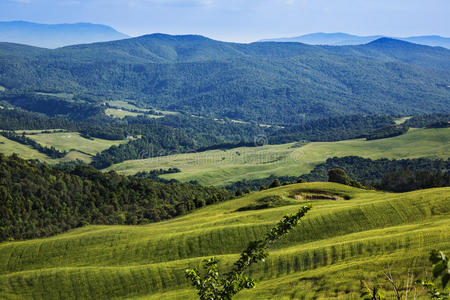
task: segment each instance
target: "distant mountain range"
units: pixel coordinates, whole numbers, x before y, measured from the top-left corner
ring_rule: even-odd
[[[119,32],[109,26],[89,23],[61,24],[43,24],[21,21],[13,21],[9,22],[0,22],[0,41],[23,44],[47,48],[56,48],[69,45],[108,41],[123,39],[129,36]]]
[[[222,42],[196,35],[175,36],[162,34],[153,34],[139,37],[107,42],[70,46],[52,50],[8,43],[0,43],[0,85],[7,89],[5,93],[16,94],[35,92],[74,94],[74,99],[103,101],[107,99],[131,99],[157,108],[205,116],[280,125],[297,124],[303,120],[353,114],[412,114],[441,112],[450,112],[450,50],[439,47],[430,47],[387,38],[378,39],[365,45],[338,47],[308,45],[300,43],[269,43],[261,42],[246,44]]]
[[[369,36],[360,36],[343,33],[313,33],[295,37],[266,39],[259,41],[262,42],[298,42],[313,45],[331,45],[335,46],[352,45],[358,45],[365,44],[386,36],[379,35]],[[416,36],[403,38],[391,37],[392,38],[418,44],[430,46],[438,46],[450,49],[450,38],[443,37],[435,35],[428,36]]]

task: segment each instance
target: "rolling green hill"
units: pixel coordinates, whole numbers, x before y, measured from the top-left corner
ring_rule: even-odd
[[[407,272],[407,266],[421,277],[427,265],[428,250],[435,248],[450,251],[450,188],[424,190],[400,194],[361,190],[333,183],[306,183],[285,186],[251,194],[244,197],[203,208],[183,217],[144,226],[87,226],[54,237],[20,242],[5,242],[0,244],[0,299],[54,299],[69,298],[98,299],[195,299],[195,291],[190,288],[184,276],[186,266],[198,266],[202,258],[213,256],[220,258],[222,268],[228,267],[250,240],[258,239],[285,214],[294,212],[306,200],[298,200],[312,194],[338,195],[338,200],[312,200],[313,208],[301,225],[273,248],[267,261],[256,265],[249,273],[260,282],[255,289],[241,294],[237,299],[255,299],[330,298],[355,299],[359,294],[359,279],[382,279],[382,272],[389,263],[396,274]],[[284,206],[269,209],[236,211],[273,194],[283,198]],[[343,195],[351,200],[343,200]]]
[[[107,170],[113,170],[126,174],[134,174],[140,171],[163,168],[179,168],[182,172],[173,174],[162,175],[162,177],[168,179],[172,178],[183,181],[196,180],[202,184],[225,185],[232,182],[244,179],[251,179],[267,177],[273,174],[279,176],[298,176],[308,173],[319,163],[324,162],[327,158],[354,155],[373,159],[382,158],[388,158],[395,159],[424,157],[449,159],[450,129],[446,128],[438,129],[412,129],[407,134],[391,138],[368,141],[361,139],[332,142],[314,142],[303,146],[296,143],[291,143],[279,145],[267,145],[260,147],[244,147],[227,150],[214,150],[196,153],[180,154],[144,159],[126,161],[112,166]]]
[[[386,38],[377,40],[366,45],[337,47],[308,45],[297,43],[259,43],[243,44],[220,42],[200,36],[175,36],[155,34],[117,41],[80,45],[51,50],[41,49],[14,44],[0,43],[0,84],[12,92],[30,91],[75,94],[80,99],[95,99],[99,102],[104,100],[127,99],[162,109],[179,111],[204,116],[256,122],[266,124],[295,124],[304,120],[349,114],[413,114],[449,111],[450,50],[423,46]]]

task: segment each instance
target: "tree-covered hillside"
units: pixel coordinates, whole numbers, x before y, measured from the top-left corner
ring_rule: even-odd
[[[450,50],[428,47],[390,39],[381,39],[366,45],[338,47],[305,45],[298,43],[263,43],[241,44],[220,42],[199,36],[172,36],[155,34],[125,40],[67,47],[53,50],[38,49],[0,42],[0,85],[17,94],[26,91],[59,92],[82,94],[96,101],[122,97],[160,108],[187,112],[199,115],[285,125],[297,123],[301,120],[356,113],[413,114],[449,111],[450,87]]]
[[[121,176],[114,172],[104,173],[97,171],[91,167],[83,166],[77,166],[73,168],[49,168],[48,166],[22,160],[16,156],[6,157],[0,154],[0,240],[34,238],[52,235],[77,227],[88,224],[143,224],[167,219],[184,214],[189,211],[206,205],[231,198],[231,194],[218,188],[179,183],[172,183],[166,184],[151,179]]]

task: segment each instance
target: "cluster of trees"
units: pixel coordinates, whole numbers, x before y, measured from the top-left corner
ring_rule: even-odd
[[[60,151],[53,147],[54,146],[49,147],[43,146],[32,139],[25,136],[25,133],[20,134],[22,135],[17,134],[13,131],[1,131],[0,134],[1,135],[11,140],[15,141],[24,145],[28,145],[40,152],[46,155],[51,158],[63,158],[67,153],[67,151]]]
[[[265,178],[246,180],[248,179],[242,179],[244,180],[234,182],[224,187],[226,189],[232,191],[251,191],[249,190],[256,191],[261,190],[271,186],[274,182],[278,182],[279,185],[283,185],[292,183],[303,182],[303,180],[296,176],[278,176],[272,175]]]
[[[295,125],[280,129],[270,135],[268,139],[270,144],[278,144],[287,143],[295,141],[305,140],[314,142],[319,141],[335,141],[356,138],[364,137],[369,133],[375,130],[387,127],[394,124],[394,120],[392,116],[382,115],[353,115],[347,116],[333,117],[303,122],[299,125]]]
[[[367,140],[371,140],[387,138],[398,136],[408,132],[409,128],[410,127],[399,125],[392,125],[394,126],[390,126],[380,129],[376,130],[367,135],[366,138]]]
[[[438,187],[445,187],[450,186],[450,173],[447,169],[447,173],[435,172],[423,171],[419,171],[401,170],[403,171],[391,172],[385,174],[379,186],[381,189],[396,192],[405,192],[414,190]]]
[[[348,176],[344,170],[338,168],[334,168],[328,171],[328,181],[330,182],[334,182],[359,188],[365,188],[357,181],[352,179]]]
[[[260,190],[269,187],[276,181],[281,185],[289,184],[299,182],[331,181],[358,187],[370,187],[395,192],[403,192],[426,188],[450,186],[449,178],[450,174],[450,160],[420,158],[416,159],[405,159],[401,160],[379,159],[375,160],[354,156],[328,158],[324,163],[318,164],[310,173],[298,176],[278,176],[272,175],[265,178],[238,181],[226,186],[226,190],[235,191]],[[342,170],[345,174],[338,172],[334,173],[330,181],[330,170],[337,169]]]
[[[447,127],[449,126],[450,118],[450,114],[447,114],[439,113],[437,114],[428,114],[416,115],[405,121],[403,125],[406,126],[413,128],[439,127]]]
[[[14,155],[9,157],[0,154],[0,241],[15,239],[24,239],[48,236],[87,224],[143,224],[171,218],[206,205],[230,199],[234,194],[218,188],[180,183],[165,184],[151,179],[121,176],[113,172],[103,173],[88,166],[77,166],[54,168],[23,160]]]
[[[169,183],[176,182],[178,181],[174,179],[167,180],[160,177],[158,176],[165,174],[170,174],[177,173],[181,172],[181,170],[177,168],[170,168],[168,169],[157,169],[149,171],[141,171],[132,176],[140,178],[146,178],[154,180],[165,183]]]
[[[364,186],[373,187],[384,190],[396,192],[403,192],[426,188],[450,186],[450,159],[445,160],[439,159],[428,159],[424,158],[397,160],[381,159],[375,160],[354,156],[328,158],[325,162],[318,165],[309,173],[300,177],[308,181],[326,181],[329,176],[329,170],[334,169],[342,169],[354,180],[360,182]]]

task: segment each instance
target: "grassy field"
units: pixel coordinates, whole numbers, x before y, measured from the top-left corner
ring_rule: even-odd
[[[127,142],[129,140],[113,141],[94,138],[92,139],[88,139],[81,137],[79,133],[73,132],[42,133],[34,134],[41,131],[32,131],[26,131],[35,133],[26,136],[33,139],[44,146],[50,147],[52,146],[61,151],[67,151],[68,153],[64,158],[58,159],[52,159],[32,148],[30,146],[24,145],[0,136],[0,152],[6,155],[10,155],[14,153],[25,159],[36,159],[51,164],[62,162],[73,161],[78,159],[88,163],[91,161],[91,157],[97,153],[112,146]]]
[[[109,108],[105,110],[105,113],[106,115],[121,119],[126,117],[127,116],[133,117],[145,115],[142,113],[132,112],[130,111],[118,108],[119,109],[113,108]]]
[[[76,150],[87,153],[93,155],[106,149],[114,145],[118,145],[126,142],[129,140],[121,140],[117,141],[107,140],[95,138],[89,139],[82,137],[79,133],[75,132],[59,132],[55,133],[44,133],[38,134],[28,135],[28,137],[36,141],[42,145],[49,147],[53,146],[58,150],[63,151],[67,151]]]
[[[382,280],[382,273],[388,264],[392,266],[395,275],[406,272],[408,267],[420,277],[429,266],[427,259],[429,249],[437,248],[450,252],[450,188],[431,189],[399,194],[361,190],[333,183],[303,183],[252,193],[244,197],[200,209],[191,214],[168,221],[142,226],[87,226],[50,238],[0,243],[0,299],[195,299],[195,291],[190,288],[184,276],[186,266],[198,266],[204,258],[215,255],[221,262],[221,270],[227,270],[249,241],[260,238],[286,213],[293,213],[306,202],[294,199],[296,195],[315,192],[350,197],[350,200],[312,200],[313,208],[300,226],[270,250],[270,255],[266,262],[257,264],[249,272],[259,283],[254,290],[244,292],[236,299],[291,299],[295,298],[316,299],[333,298],[358,299],[360,279]],[[270,195],[280,195],[288,205],[276,208],[248,211],[236,211],[241,208]]]
[[[28,159],[38,159],[45,162],[51,163],[53,160],[49,158],[45,155],[35,150],[30,147],[16,142],[8,139],[3,136],[0,136],[0,152],[6,155],[10,155],[14,153],[18,154],[21,158]]]
[[[222,185],[243,179],[263,178],[272,174],[280,176],[285,175],[298,176],[309,172],[315,165],[335,156],[339,157],[353,155],[374,159],[383,158],[398,159],[424,157],[437,158],[450,158],[450,129],[411,129],[407,134],[391,138],[368,141],[362,139],[333,142],[320,142],[310,143],[302,147],[295,147],[296,143],[277,145],[269,145],[251,148],[245,147],[228,150],[215,150],[198,153],[182,154],[139,160],[126,161],[112,166],[108,170],[114,170],[126,174],[133,174],[140,171],[163,168],[179,168],[181,173],[162,175],[166,179],[174,178],[181,181],[196,180],[203,184]]]
[[[116,108],[120,108],[128,110],[136,110],[140,111],[145,112],[149,111],[149,109],[140,108],[135,105],[132,104],[127,102],[128,101],[116,100],[112,100],[114,101],[109,101],[107,102],[111,107]]]
[[[143,113],[150,111],[150,109],[141,108],[125,101],[119,100],[115,100],[111,101],[108,101],[108,103],[111,108],[106,109],[105,114],[113,116],[117,118],[123,118],[127,116],[136,117],[134,116],[144,115]],[[165,111],[156,109],[152,109],[157,113],[161,113],[162,115],[156,115],[148,114],[147,116],[150,118],[159,118],[163,117],[163,115],[170,115],[177,114],[177,112],[171,111]],[[138,111],[140,112],[133,112]]]
[[[400,125],[404,123],[408,120],[412,118],[411,116],[406,116],[408,117],[404,117],[396,119],[395,122],[396,125]]]

